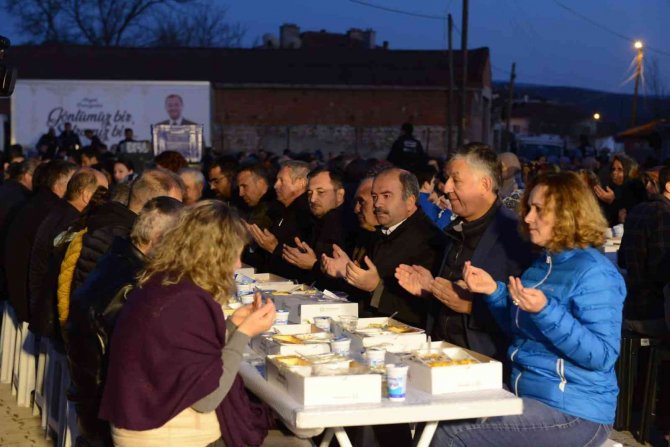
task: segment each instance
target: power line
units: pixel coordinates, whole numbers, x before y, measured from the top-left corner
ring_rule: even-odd
[[[558,0],[553,0],[558,6],[562,8],[585,21],[599,28],[604,31],[629,42],[635,41],[636,40],[608,27],[602,24],[575,10]],[[645,44],[645,48],[665,56],[670,56],[670,53],[661,50]]]
[[[374,8],[382,10],[399,14],[421,18],[434,20],[438,20],[442,21],[446,19],[446,16],[436,15],[432,15],[401,10],[387,7],[366,2],[359,0],[349,0],[350,2]]]

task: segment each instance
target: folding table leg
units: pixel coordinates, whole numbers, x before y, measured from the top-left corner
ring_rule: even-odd
[[[424,427],[418,439],[415,435],[414,442],[415,447],[428,447],[430,444],[434,435],[438,425],[438,421],[429,421],[431,422],[426,422]]]
[[[320,447],[328,447],[335,433],[333,428],[327,428],[320,444]]]
[[[346,432],[343,427],[335,427],[333,428],[336,438],[338,441],[340,447],[352,447],[352,445],[348,436]]]

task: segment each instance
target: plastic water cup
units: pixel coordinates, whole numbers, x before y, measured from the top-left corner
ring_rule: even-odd
[[[624,233],[624,228],[623,224],[619,224],[612,227],[612,232],[614,237],[622,237]]]
[[[331,341],[331,351],[336,354],[344,355],[348,355],[350,351],[351,339],[345,337],[341,337]]]
[[[366,349],[365,355],[367,362],[368,366],[374,369],[383,367],[385,363],[386,350],[382,348],[372,347]]]
[[[329,332],[330,332],[331,328],[331,318],[326,316],[321,316],[317,317],[314,317],[314,325],[318,328],[324,331]]]
[[[405,364],[386,364],[387,387],[389,400],[394,401],[404,401],[406,396],[407,382],[408,371],[409,367]]]
[[[253,293],[251,294],[245,294],[240,296],[240,300],[243,305],[252,304],[253,304],[254,300],[254,295]]]
[[[339,318],[339,322],[342,328],[352,333],[356,331],[358,322],[358,317],[354,316],[340,316]]]
[[[289,311],[287,310],[278,310],[280,309],[276,310],[276,315],[274,323],[276,325],[284,325],[288,324],[289,315]]]

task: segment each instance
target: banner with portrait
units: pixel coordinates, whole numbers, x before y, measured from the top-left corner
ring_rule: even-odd
[[[193,81],[94,81],[50,80],[18,80],[11,101],[11,142],[34,147],[41,135],[47,132],[49,127],[54,127],[58,136],[62,132],[65,123],[69,122],[80,136],[83,145],[89,144],[83,134],[85,129],[91,129],[110,148],[124,139],[124,129],[132,128],[135,141],[152,141],[151,128],[155,125],[202,125],[202,144],[210,145],[211,99],[211,87],[209,82]]]

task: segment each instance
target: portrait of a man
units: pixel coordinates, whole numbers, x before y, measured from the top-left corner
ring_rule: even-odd
[[[182,115],[184,104],[182,97],[177,94],[169,94],[165,100],[165,109],[168,115],[169,119],[157,123],[157,125],[191,125],[196,123],[185,118]]]

